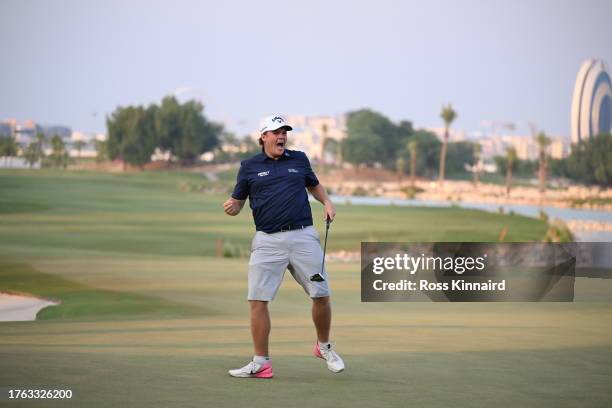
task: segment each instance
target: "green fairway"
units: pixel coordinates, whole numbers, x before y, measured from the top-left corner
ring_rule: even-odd
[[[7,406],[63,406],[86,407],[129,406],[232,407],[246,405],[256,407],[306,406],[365,407],[375,406],[462,407],[486,406],[603,407],[612,406],[612,279],[577,278],[577,292],[586,294],[581,303],[360,303],[360,264],[335,262],[329,264],[333,295],[334,313],[333,337],[348,366],[345,373],[330,374],[322,361],[309,355],[315,336],[309,317],[309,300],[289,275],[271,307],[272,319],[271,351],[276,376],[272,381],[230,379],[226,370],[246,364],[251,353],[246,286],[247,258],[215,258],[217,240],[248,249],[254,228],[248,211],[237,217],[224,216],[221,206],[226,194],[184,191],[186,183],[220,191],[227,182],[211,183],[200,174],[181,172],[109,173],[1,170],[0,175],[0,290],[30,293],[61,300],[63,304],[42,310],[38,321],[0,323],[0,388],[43,388],[72,389],[73,401],[5,402]],[[328,251],[358,250],[361,241],[497,241],[501,229],[508,227],[507,241],[540,240],[546,231],[545,223],[533,219],[457,209],[339,206],[337,220],[332,226]],[[320,232],[321,205],[314,202],[313,209]]]
[[[205,186],[212,185],[202,175],[194,173],[148,172],[140,174],[113,174],[89,172],[33,171],[6,171],[0,171],[0,252],[21,253],[29,257],[41,253],[52,255],[62,251],[84,250],[181,256],[210,256],[215,254],[215,246],[218,239],[242,247],[247,253],[254,230],[249,208],[237,217],[228,217],[222,211],[221,204],[228,196],[195,192],[181,192],[181,187],[189,183]],[[338,206],[338,217],[333,228],[328,250],[359,250],[361,241],[497,241],[501,231],[507,226],[506,241],[528,241],[539,240],[545,235],[546,226],[544,222],[519,216],[508,216],[463,209],[356,206]],[[313,213],[318,229],[322,229],[322,205],[313,202]]]

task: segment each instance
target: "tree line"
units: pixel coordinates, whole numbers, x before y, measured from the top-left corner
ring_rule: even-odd
[[[222,125],[208,120],[203,113],[204,105],[198,101],[191,100],[181,104],[174,96],[166,96],[162,101],[160,105],[152,104],[147,107],[139,106],[118,107],[106,120],[108,135],[107,141],[98,147],[109,160],[120,160],[133,165],[141,167],[151,161],[151,157],[157,148],[175,158],[183,164],[192,164],[204,153],[212,150],[218,145],[223,129]]]
[[[259,147],[250,139],[240,140],[223,129],[222,125],[209,120],[203,115],[204,106],[200,102],[191,100],[181,104],[174,96],[166,96],[159,105],[118,107],[106,120],[108,138],[104,142],[96,140],[97,160],[118,160],[141,167],[148,163],[156,149],[166,152],[170,159],[175,158],[182,164],[192,164],[205,152],[212,151],[221,144],[241,147],[240,153],[229,153],[217,148],[215,162],[242,159],[259,151]],[[331,150],[344,161],[359,166],[380,166],[396,172],[400,178],[408,172],[413,180],[417,175],[431,179],[438,178],[442,184],[447,174],[464,179],[469,169],[480,161],[480,144],[470,142],[448,142],[449,125],[457,118],[457,113],[450,104],[442,107],[440,116],[446,126],[441,142],[434,133],[421,129],[414,129],[411,121],[405,120],[395,123],[385,116],[370,109],[365,109],[349,112],[346,117],[347,137],[340,142],[330,139],[323,140],[323,150]],[[573,146],[570,156],[564,159],[551,159],[546,150],[551,141],[543,132],[536,137],[540,150],[538,160],[519,160],[511,147],[506,155],[493,158],[499,172],[506,175],[509,193],[512,177],[538,177],[541,191],[545,188],[547,176],[563,177],[585,184],[612,186],[612,134],[601,134]],[[58,135],[47,140],[43,134],[38,134],[20,154],[31,164],[41,161],[44,166],[66,167],[68,163],[67,147]],[[20,150],[14,138],[0,137],[0,156],[16,156]],[[52,153],[46,157],[44,148],[50,142]],[[75,142],[75,148],[80,150],[83,142]],[[474,181],[478,182],[478,172],[473,172]]]
[[[38,132],[31,142],[22,150],[21,155],[28,165],[32,166],[39,163],[44,167],[57,167],[66,168],[69,163],[69,156],[66,144],[59,135],[54,135],[49,138],[43,133]],[[14,137],[0,137],[0,157],[5,156],[17,156],[21,150]],[[46,154],[45,149],[50,145],[51,148],[50,153]]]
[[[521,160],[516,157],[516,152],[513,148],[508,149],[506,156],[497,156],[493,158],[500,175],[511,173],[520,178],[530,178],[537,176],[539,180],[539,187],[541,191],[545,189],[546,181],[549,177],[564,178],[588,185],[597,185],[603,187],[612,187],[612,134],[601,134],[573,145],[569,156],[561,159],[553,159],[546,152],[547,147],[550,143],[550,139],[542,132],[536,137],[539,147],[539,160]]]
[[[174,96],[166,96],[159,105],[118,107],[106,120],[108,137],[106,141],[95,140],[98,161],[111,160],[121,160],[125,163],[141,167],[150,162],[152,156],[156,149],[166,152],[170,158],[175,158],[183,164],[192,164],[204,153],[212,150],[219,145],[220,137],[224,134],[222,125],[208,120],[203,113],[204,106],[200,102],[192,100],[181,104]],[[50,166],[67,167],[69,160],[67,146],[58,135],[48,138],[39,132],[20,153],[30,165],[41,162],[44,167]],[[21,149],[13,137],[0,137],[0,156],[17,156]],[[73,146],[79,151],[83,148],[84,142],[76,141]],[[46,156],[45,151],[50,144],[51,153]]]
[[[379,165],[389,170],[396,171],[400,177],[409,172],[419,176],[430,178],[439,177],[442,181],[447,173],[455,175],[459,173],[467,174],[466,165],[472,166],[476,163],[477,153],[477,144],[469,142],[448,142],[448,125],[458,116],[449,104],[443,108],[441,115],[446,124],[445,131],[446,136],[441,142],[434,133],[421,129],[413,129],[411,121],[403,120],[396,124],[384,115],[369,109],[363,109],[347,113],[346,121],[347,137],[341,141],[341,150],[343,160],[358,166],[363,165],[370,166]]]
[[[468,168],[472,168],[480,161],[481,149],[480,144],[471,142],[448,142],[449,125],[457,118],[457,113],[450,104],[443,107],[440,116],[445,126],[444,135],[441,142],[433,132],[413,129],[411,122],[404,120],[396,124],[384,115],[367,108],[347,113],[347,137],[340,142],[340,149],[343,160],[357,166],[361,165],[372,166],[379,165],[387,169],[396,171],[399,176],[409,173],[413,179],[417,176],[433,179],[437,178],[442,185],[447,175],[463,179],[469,173]],[[548,177],[562,177],[584,184],[608,187],[612,185],[612,134],[601,134],[573,145],[570,156],[563,159],[552,159],[547,151],[551,140],[543,131],[534,137],[539,147],[539,156],[537,160],[521,160],[517,158],[516,149],[508,148],[505,156],[495,156],[494,161],[499,173],[506,177],[507,191],[509,195],[513,177],[531,178],[536,176],[539,181],[539,189],[544,192]],[[473,178],[478,183],[478,172],[473,172]]]

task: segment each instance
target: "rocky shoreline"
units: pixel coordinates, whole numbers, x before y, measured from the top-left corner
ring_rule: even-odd
[[[511,205],[516,206],[551,207],[565,209],[589,210],[610,212],[609,220],[582,220],[578,219],[562,220],[573,232],[612,232],[612,189],[574,185],[561,188],[551,188],[541,194],[536,186],[519,185],[512,187],[509,196],[504,185],[485,183],[474,184],[470,181],[447,180],[442,184],[436,181],[418,179],[413,186],[409,179],[398,180],[391,172],[371,170],[348,173],[344,170],[333,170],[318,177],[321,181],[333,194],[343,196],[356,196],[379,197],[390,199],[413,199],[451,204],[474,203],[502,206]],[[548,218],[543,209],[541,216]]]
[[[512,188],[510,194],[506,195],[506,186],[484,183],[475,184],[467,181],[445,181],[442,186],[436,181],[428,181],[418,180],[412,188],[410,181],[357,181],[345,180],[341,181],[320,177],[323,184],[336,195],[351,196],[355,195],[407,199],[413,198],[432,201],[463,202],[475,202],[504,205],[525,205],[562,208],[573,208],[589,210],[610,211],[612,220],[612,189],[601,189],[593,187],[579,186],[573,186],[563,189],[550,189],[541,194],[536,187],[517,186]]]

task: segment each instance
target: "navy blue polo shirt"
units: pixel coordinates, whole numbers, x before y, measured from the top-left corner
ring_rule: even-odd
[[[279,231],[282,227],[290,225],[313,225],[313,220],[306,187],[317,186],[319,182],[311,167],[305,152],[286,150],[278,160],[271,159],[263,152],[249,159],[242,161],[237,178],[237,183],[232,194],[233,199],[244,200],[248,197],[257,231],[271,233]]]

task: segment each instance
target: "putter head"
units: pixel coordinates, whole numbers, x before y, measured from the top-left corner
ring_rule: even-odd
[[[321,275],[317,273],[318,274],[313,275],[310,277],[310,281],[319,282],[325,281],[325,280]]]

